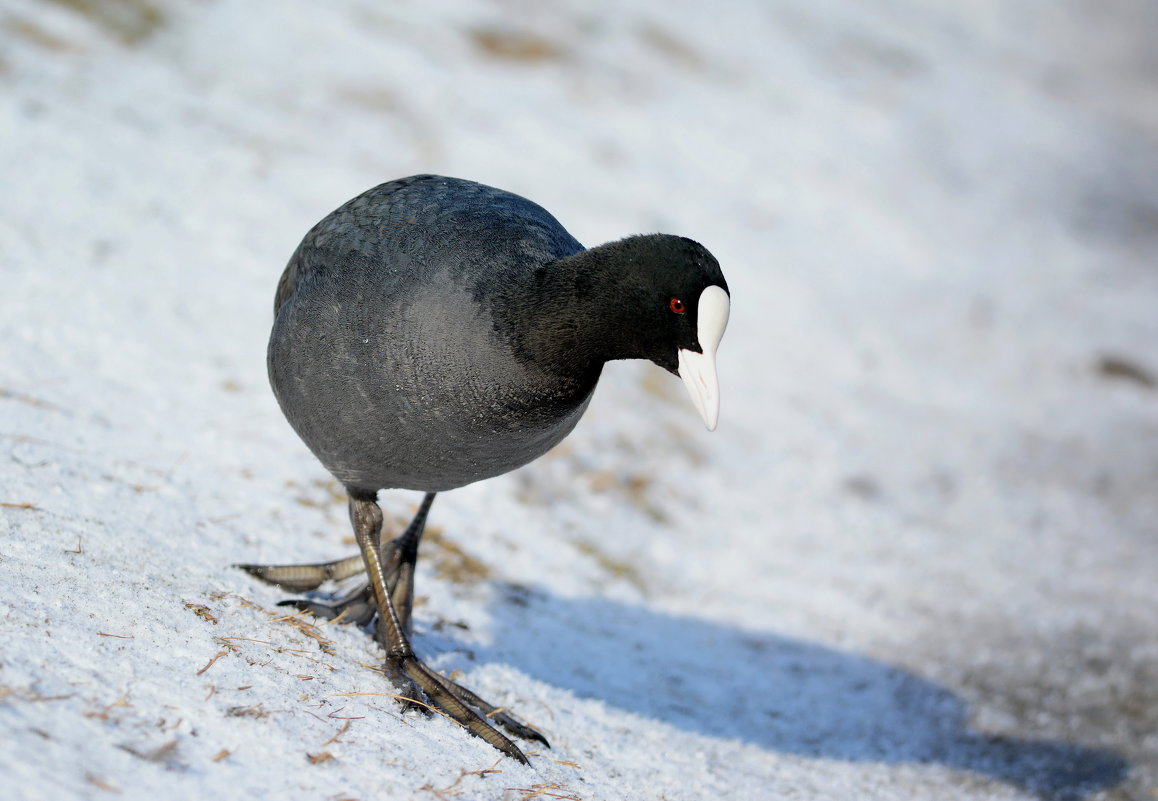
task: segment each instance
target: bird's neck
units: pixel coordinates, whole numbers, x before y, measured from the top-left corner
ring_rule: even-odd
[[[536,353],[536,359],[553,372],[574,376],[597,375],[605,362],[618,359],[647,358],[649,354],[638,339],[632,300],[638,296],[636,272],[631,269],[631,262],[645,253],[650,237],[637,236],[585,250],[538,268],[530,278],[533,285],[525,288],[532,321],[526,341],[528,353]]]

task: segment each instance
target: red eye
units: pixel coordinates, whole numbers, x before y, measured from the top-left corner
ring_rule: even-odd
[[[683,314],[686,310],[686,305],[680,298],[672,298],[669,304],[671,311],[677,314]]]

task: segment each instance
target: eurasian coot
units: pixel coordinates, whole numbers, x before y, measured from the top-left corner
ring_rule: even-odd
[[[267,363],[273,390],[288,421],[326,468],[345,486],[360,556],[323,565],[242,566],[262,579],[299,592],[366,570],[369,582],[334,605],[302,600],[291,603],[315,613],[376,621],[376,634],[386,649],[386,668],[410,698],[422,697],[506,754],[526,763],[523,752],[488,723],[488,718],[517,736],[547,742],[538,732],[425,666],[410,648],[414,564],[426,517],[435,494],[513,470],[545,453],[573,429],[589,402],[605,361],[645,358],[681,377],[709,430],[715,428],[720,404],[714,356],[729,317],[729,293],[717,260],[698,242],[672,235],[639,235],[585,250],[545,209],[519,196],[466,180],[423,174],[379,185],[342,206],[311,229],[288,262],[277,288]],[[426,492],[415,519],[399,537],[384,541],[377,491],[396,488]]]

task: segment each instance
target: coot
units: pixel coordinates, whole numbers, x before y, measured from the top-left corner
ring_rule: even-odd
[[[386,668],[408,698],[426,701],[511,757],[526,763],[524,753],[487,720],[519,737],[547,743],[540,733],[427,667],[410,646],[414,567],[419,543],[434,494],[511,471],[542,455],[571,431],[587,407],[605,362],[615,359],[647,359],[682,378],[708,429],[715,429],[720,404],[714,356],[729,317],[729,291],[717,261],[701,244],[675,235],[638,235],[586,250],[545,209],[515,194],[469,181],[432,175],[419,175],[379,185],[343,205],[312,228],[292,256],[277,286],[267,366],[274,393],[291,425],[326,468],[345,486],[360,556],[320,565],[241,566],[262,579],[300,593],[365,570],[367,583],[333,605],[307,600],[290,602],[313,613],[371,621],[386,652]],[[383,516],[375,498],[381,489],[419,490],[426,494],[412,523],[395,539],[382,539]]]

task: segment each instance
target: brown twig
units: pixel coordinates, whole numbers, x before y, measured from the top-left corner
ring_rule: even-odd
[[[196,672],[198,676],[203,674],[221,658],[227,655],[227,651],[223,650],[218,652],[206,665]]]
[[[205,604],[191,603],[184,603],[185,608],[191,609],[197,616],[211,623],[216,624],[219,622],[217,617],[212,614],[209,607]]]
[[[452,720],[452,718],[441,710],[435,707],[410,697],[398,694],[382,692],[352,692],[348,693],[331,693],[331,697],[373,696],[391,697],[397,700],[418,705],[444,716]]]
[[[571,795],[565,795],[558,793],[550,792],[553,790],[565,790],[564,786],[557,784],[536,784],[529,788],[505,788],[511,791],[525,793],[518,801],[529,801],[532,799],[543,797],[557,799],[564,801],[583,801],[579,796]]]
[[[119,794],[121,790],[103,779],[91,773],[86,773],[85,776],[86,781],[100,789],[107,792]]]
[[[352,719],[347,719],[346,721],[339,731],[326,741],[319,746],[323,748],[331,744],[343,742],[339,738],[348,731],[352,723]]]
[[[299,612],[294,614],[275,617],[272,622],[282,622],[295,628],[318,643],[318,647],[325,653],[333,656],[335,652],[331,641],[322,636],[320,632],[316,626],[300,617],[303,613]]]

